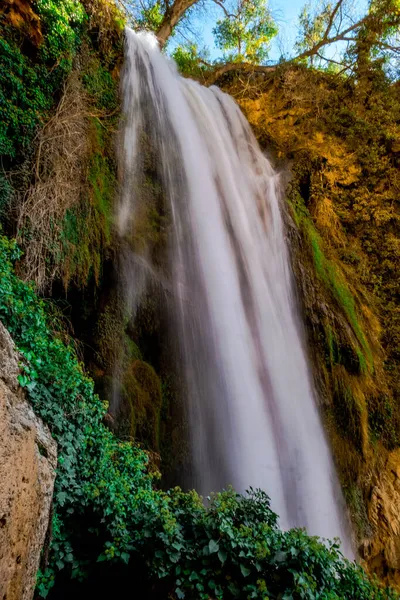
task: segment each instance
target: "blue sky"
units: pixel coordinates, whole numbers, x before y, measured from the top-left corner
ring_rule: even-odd
[[[279,27],[279,32],[278,39],[276,39],[272,42],[271,55],[271,59],[278,59],[280,55],[279,47],[279,43],[282,43],[287,50],[291,50],[296,40],[297,33],[298,19],[300,12],[305,4],[304,0],[289,0],[289,2],[276,0],[275,2],[270,2],[270,6],[272,11],[273,16]]]

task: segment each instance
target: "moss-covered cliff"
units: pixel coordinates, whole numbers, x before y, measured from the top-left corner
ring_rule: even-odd
[[[343,565],[334,550],[326,550],[300,532],[281,534],[263,496],[244,501],[230,492],[216,498],[207,512],[195,494],[157,492],[154,482],[160,464],[170,481],[185,462],[184,427],[180,399],[176,391],[179,374],[172,369],[164,313],[151,289],[145,296],[133,320],[126,309],[118,271],[124,243],[139,252],[148,244],[157,262],[163,264],[166,216],[150,150],[142,139],[147,168],[142,187],[146,210],[122,244],[116,233],[113,215],[117,197],[116,136],[120,116],[118,88],[122,54],[123,18],[111,0],[71,0],[67,2],[6,0],[0,10],[0,98],[3,108],[0,124],[0,214],[4,233],[17,239],[25,254],[19,255],[5,237],[1,239],[0,314],[25,357],[25,375],[21,380],[38,412],[49,425],[61,448],[49,548],[43,559],[38,591],[44,596],[55,582],[57,593],[69,584],[71,574],[82,580],[88,575],[104,583],[106,576],[137,576],[147,593],[193,597],[264,597],[270,587],[276,595],[308,584],[358,598],[386,597],[385,593],[366,583],[362,572]],[[321,406],[362,556],[382,580],[400,583],[400,519],[396,509],[400,496],[400,431],[399,200],[400,108],[398,84],[389,84],[379,70],[368,73],[358,82],[304,68],[285,67],[268,76],[227,76],[218,83],[238,100],[261,143],[285,172],[288,235]],[[76,351],[94,380],[96,389],[110,404],[107,413],[76,358]],[[22,280],[33,280],[36,290],[52,299],[43,304]],[[119,380],[119,408],[115,411],[113,378]]]
[[[303,68],[283,68],[270,76],[252,76],[244,83],[234,78],[220,83],[235,96],[253,127],[260,142],[291,175],[286,189],[288,233],[292,251],[292,262],[306,325],[309,349],[326,426],[332,443],[336,462],[362,555],[380,576],[397,579],[400,559],[397,537],[399,522],[394,506],[398,503],[397,469],[392,468],[400,441],[399,317],[400,185],[398,174],[400,165],[399,86],[386,81],[381,71],[372,71],[357,83],[339,77]],[[384,491],[388,484],[393,487],[390,499]]]

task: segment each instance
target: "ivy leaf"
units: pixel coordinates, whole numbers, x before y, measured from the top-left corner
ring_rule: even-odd
[[[228,584],[228,589],[230,592],[234,597],[238,597],[240,592],[239,588],[235,585],[236,584],[232,582]]]
[[[173,563],[177,563],[180,558],[180,553],[178,552],[174,553],[170,553],[169,557],[171,562]]]
[[[247,567],[242,564],[240,564],[240,569],[243,576],[243,577],[247,577],[251,572],[251,570],[247,568]]]
[[[128,564],[130,557],[130,555],[128,553],[124,552],[121,553],[121,558],[125,564]]]
[[[29,379],[27,376],[19,374],[17,379],[21,387],[26,387],[30,380]]]
[[[184,598],[185,598],[185,594],[178,586],[175,590],[176,595],[180,600]]]
[[[222,564],[224,564],[227,558],[227,553],[225,551],[221,550],[219,550],[218,555],[218,557]]]
[[[97,559],[97,562],[102,562],[108,560],[107,556],[105,554],[101,554]]]
[[[208,547],[210,555],[219,551],[219,544],[214,540],[212,538],[209,542]]]
[[[172,545],[172,547],[178,551],[180,551],[183,547],[183,545],[182,544],[178,542],[174,542]]]
[[[67,494],[66,493],[61,491],[57,493],[57,497],[56,495],[58,501],[61,506],[64,506],[66,498],[67,498]]]
[[[275,555],[273,560],[277,563],[282,563],[286,561],[287,559],[287,552],[282,551],[278,551]]]

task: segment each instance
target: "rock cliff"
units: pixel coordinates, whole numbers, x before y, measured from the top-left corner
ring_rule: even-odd
[[[39,563],[49,521],[57,458],[57,448],[49,430],[34,413],[18,384],[19,358],[13,342],[5,327],[0,322],[0,599],[5,600],[30,600],[33,595]]]

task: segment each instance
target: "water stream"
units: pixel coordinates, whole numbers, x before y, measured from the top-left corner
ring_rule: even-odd
[[[156,162],[152,168],[161,184],[169,218],[168,268],[181,361],[179,367],[185,375],[193,472],[189,485],[205,495],[231,484],[242,493],[251,486],[266,489],[283,528],[303,525],[312,534],[347,539],[342,498],[318,410],[303,341],[282,216],[280,178],[260,149],[248,123],[233,99],[215,87],[207,88],[179,76],[174,65],[159,52],[155,39],[150,34],[136,34],[128,29],[126,35],[126,54],[123,78],[123,113],[121,164],[121,198],[118,217],[121,236],[126,235],[141,218],[149,147]],[[136,305],[144,288],[142,262],[152,277],[158,271],[148,244],[140,256],[131,260],[136,265],[127,281],[132,305]],[[134,272],[142,273],[136,290]]]

